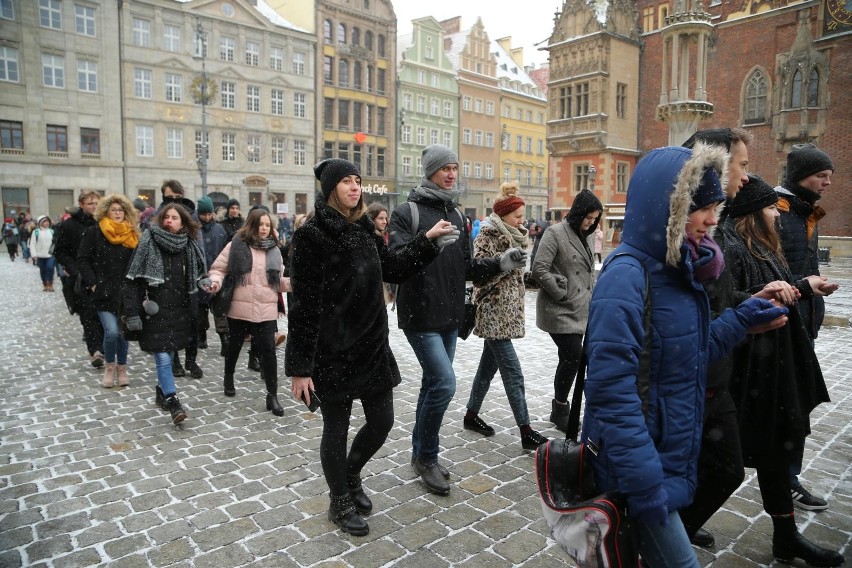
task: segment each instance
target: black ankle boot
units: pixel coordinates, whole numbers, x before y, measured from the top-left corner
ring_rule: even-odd
[[[348,493],[340,496],[331,496],[331,501],[328,513],[328,518],[344,532],[356,536],[364,536],[368,534],[369,530],[369,526],[357,511]]]
[[[219,354],[220,356],[225,357],[227,352],[229,342],[228,337],[226,333],[218,333],[220,340],[221,346]]]
[[[165,403],[165,397],[163,391],[158,384],[155,389],[155,403],[159,408],[163,410],[167,410]]]
[[[809,566],[820,567],[834,567],[841,566],[844,562],[843,556],[836,552],[820,547],[806,539],[797,529],[793,515],[786,517],[772,517],[774,528],[772,553],[775,559],[783,563],[792,564],[796,557],[804,560]]]
[[[261,366],[257,356],[250,350],[249,352],[248,365],[247,364],[248,369],[253,371],[260,372],[261,370]]]
[[[191,377],[197,379],[203,377],[203,372],[194,359],[187,358],[185,364],[185,370],[189,372]]]
[[[567,432],[567,428],[570,411],[570,404],[559,404],[556,399],[552,399],[552,410],[549,419],[551,423],[555,424],[557,429],[563,432]]]
[[[208,347],[207,336],[206,331],[199,333],[197,341],[197,348],[202,349],[207,349]]]
[[[359,514],[364,515],[369,515],[372,511],[373,506],[371,501],[364,491],[359,474],[347,474],[347,483],[350,496],[355,507]]]
[[[165,406],[169,411],[174,424],[178,424],[186,419],[187,415],[176,395],[172,394],[167,396],[164,402]]]
[[[234,378],[233,373],[229,374],[227,372],[224,376],[224,396],[231,397],[235,396]]]
[[[283,416],[283,409],[280,404],[278,400],[276,395],[267,392],[266,399],[266,409],[271,411],[276,416]]]

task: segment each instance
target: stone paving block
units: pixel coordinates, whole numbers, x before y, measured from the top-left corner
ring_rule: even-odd
[[[193,557],[195,552],[188,538],[182,538],[154,547],[148,552],[147,557],[151,565],[158,567],[172,566],[180,562],[184,562],[188,563]]]
[[[128,502],[135,512],[140,512],[155,509],[155,508],[164,506],[170,502],[172,498],[166,490],[158,490],[156,491],[148,492],[143,495],[131,498]]]
[[[74,548],[69,535],[64,534],[48,538],[39,538],[36,542],[24,547],[29,562],[47,559],[59,555],[73,551]]]
[[[512,563],[505,559],[501,558],[495,554],[489,551],[482,551],[464,562],[459,564],[458,567],[473,568],[512,568]]]
[[[200,480],[173,486],[168,483],[164,478],[160,479],[165,482],[165,487],[169,487],[168,492],[173,498],[180,500],[184,500],[210,493],[213,489],[207,481],[208,480]]]
[[[430,546],[430,549],[437,554],[443,559],[449,561],[452,565],[456,565],[487,548],[492,544],[491,540],[483,534],[468,528],[452,534]]]
[[[187,519],[181,519],[162,524],[151,528],[147,533],[149,537],[155,542],[157,546],[179,539],[186,537],[194,533],[196,529]]]
[[[255,534],[259,532],[259,527],[250,519],[237,519],[216,527],[209,528],[197,531],[192,534],[191,539],[203,552],[207,552],[215,548],[236,542]]]
[[[251,500],[241,501],[232,505],[225,507],[225,510],[229,516],[233,518],[248,517],[253,517],[255,514],[265,510],[265,507],[259,501]]]
[[[34,541],[35,534],[32,527],[24,526],[2,532],[0,532],[0,550],[8,550],[26,545]],[[0,566],[4,566],[1,562]]]
[[[101,560],[99,553],[93,549],[87,549],[85,550],[79,550],[63,556],[53,559],[52,564],[55,568],[75,568],[85,566],[91,566],[99,564]]]
[[[265,530],[257,536],[247,539],[244,544],[247,550],[252,553],[255,557],[261,557],[276,553],[298,543],[303,542],[304,538],[294,530],[287,527],[279,527],[272,530]]]
[[[228,491],[217,491],[215,492],[201,495],[192,499],[194,505],[201,510],[206,509],[212,509],[230,504],[236,501],[235,497]]]
[[[110,568],[148,568],[149,564],[147,558],[144,554],[132,554],[110,561],[109,564]]]
[[[379,540],[364,544],[358,547],[353,551],[345,555],[342,560],[352,566],[356,566],[359,568],[377,568],[388,565],[393,565],[394,561],[400,558],[406,554],[406,550],[397,544],[387,540]]]
[[[354,548],[352,540],[359,538],[339,533],[337,534],[327,534],[313,538],[308,541],[295,544],[287,549],[287,553],[296,562],[300,565],[311,565],[327,559],[338,557],[342,555],[346,552]]]
[[[103,522],[76,534],[74,538],[76,548],[87,548],[102,542],[122,537],[123,533],[119,525],[114,522]]]
[[[91,524],[88,514],[84,512],[74,514],[56,518],[50,518],[35,525],[36,534],[38,539],[46,539],[63,534],[70,533],[88,528]]]
[[[153,526],[157,526],[163,522],[155,513],[149,511],[137,514],[131,514],[121,519],[121,522],[126,531],[131,534],[143,532]]]
[[[501,557],[504,558],[514,565],[518,565],[523,564],[525,560],[541,550],[547,545],[547,538],[537,533],[527,530],[520,530],[500,542],[494,544],[493,551]]]
[[[30,508],[34,508],[43,505],[47,505],[67,498],[64,486],[63,488],[50,491],[31,494],[24,497],[23,502],[25,507]]]
[[[408,550],[417,550],[441,539],[449,534],[449,530],[443,525],[433,519],[425,519],[412,524],[404,525],[397,531],[393,533],[392,537],[394,541],[400,544]]]
[[[238,485],[231,490],[236,500],[241,500],[247,499],[261,495],[267,491],[263,484],[257,481],[250,482]]]
[[[451,566],[449,562],[440,558],[437,554],[430,550],[416,549],[413,553],[398,560],[394,565],[395,568],[441,568]]]
[[[203,510],[194,516],[190,517],[190,521],[196,529],[202,529],[227,522],[231,518],[223,510],[219,509]]]
[[[504,511],[489,516],[475,523],[473,527],[477,530],[488,536],[494,541],[498,541],[519,530],[526,524],[524,519],[513,512],[509,511]]]

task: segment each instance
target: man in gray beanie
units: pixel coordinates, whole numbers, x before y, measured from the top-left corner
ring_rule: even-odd
[[[813,144],[796,144],[790,150],[787,157],[787,174],[783,185],[774,188],[779,195],[777,206],[780,215],[778,221],[782,249],[794,281],[813,275],[819,275],[818,240],[818,221],[827,213],[816,203],[830,185],[834,167],[830,157]],[[813,495],[802,486],[798,479],[802,466],[803,454],[798,454],[791,465],[790,479],[794,504],[803,510],[818,511],[827,509],[828,505],[824,499]],[[817,336],[825,315],[825,304],[822,296],[815,295],[810,298],[801,298],[797,304],[807,331],[813,342]]]
[[[422,381],[412,438],[412,466],[430,492],[442,495],[450,494],[449,472],[438,463],[440,425],[447,408],[455,393],[456,379],[452,366],[458,332],[465,318],[465,284],[467,280],[481,281],[526,264],[526,252],[519,249],[508,249],[500,259],[473,259],[471,240],[463,213],[458,207],[459,191],[454,187],[458,174],[458,156],[445,145],[433,144],[423,150],[421,160],[423,175],[419,185],[411,190],[408,201],[393,210],[389,225],[389,247],[393,250],[401,249],[419,233],[428,229],[441,220],[450,221],[463,235],[454,242],[443,247],[435,260],[398,287],[397,299],[398,324],[405,334],[422,367]]]

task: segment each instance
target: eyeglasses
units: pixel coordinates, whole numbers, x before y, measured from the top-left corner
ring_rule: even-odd
[[[126,211],[122,208],[111,208],[107,211],[109,211],[109,213],[123,213]]]

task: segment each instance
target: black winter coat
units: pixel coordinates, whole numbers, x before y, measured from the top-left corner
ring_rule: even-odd
[[[465,221],[452,203],[444,201],[424,198],[412,191],[407,201],[417,203],[419,219],[417,233],[424,233],[441,220],[448,220],[462,232],[457,242],[443,248],[438,258],[398,287],[397,301],[398,328],[427,332],[441,332],[459,328],[464,321],[466,280],[480,282],[500,272],[500,259],[473,259],[471,239]],[[389,225],[389,247],[393,250],[399,250],[416,237],[412,230],[411,208],[408,203],[394,208]]]
[[[801,448],[810,429],[809,414],[819,403],[830,401],[819,364],[799,312],[790,308],[787,325],[777,330],[750,336],[733,351],[733,373],[731,379],[730,390],[738,410],[738,420],[745,464],[752,468],[764,460],[789,460],[789,452]],[[760,255],[773,260],[762,260],[751,254],[738,236],[717,232],[716,239],[725,254],[726,265],[730,266],[734,289],[751,294],[761,289],[769,282],[783,280],[795,284],[788,270],[780,264],[772,252],[755,243]]]
[[[205,269],[208,270],[225,247],[229,240],[225,229],[218,223],[214,221],[201,224],[200,235],[198,241],[201,249],[204,254],[205,264]],[[199,292],[199,302],[205,305],[209,305],[212,295],[205,292]]]
[[[196,320],[198,312],[198,293],[190,293],[185,272],[186,264],[186,255],[183,251],[173,255],[161,249],[164,267],[165,283],[159,286],[149,286],[145,279],[139,277],[125,285],[123,312],[129,317],[139,315],[144,325],[139,340],[140,350],[151,353],[179,351],[187,347],[196,332]],[[159,305],[159,311],[154,315],[148,315],[141,306],[146,297]]]
[[[84,289],[89,296],[89,300],[93,308],[99,311],[105,311],[117,314],[120,310],[123,296],[123,287],[127,281],[126,276],[133,250],[122,245],[110,244],[98,225],[84,233],[79,249],[77,259],[77,265]],[[92,285],[96,285],[95,292],[88,292]]]
[[[220,225],[224,228],[226,235],[226,241],[229,242],[231,241],[237,231],[242,227],[244,223],[244,219],[240,216],[241,217],[226,217],[221,221]]]
[[[90,309],[89,297],[77,295],[73,292],[78,274],[77,259],[80,244],[85,231],[96,224],[94,218],[85,213],[82,208],[78,208],[71,216],[61,223],[57,224],[54,229],[54,256],[56,260],[70,276],[63,280],[63,295],[69,308],[72,313],[78,313],[82,310]]]
[[[311,376],[318,396],[323,402],[357,398],[384,392],[400,383],[400,374],[388,340],[388,322],[382,282],[399,283],[439,255],[437,247],[422,234],[394,253],[375,235],[372,221],[366,215],[354,223],[348,223],[340,213],[329,207],[320,196],[315,203],[315,217],[304,224],[293,234],[291,274],[293,298],[288,317],[288,337],[285,356],[286,376]]]

